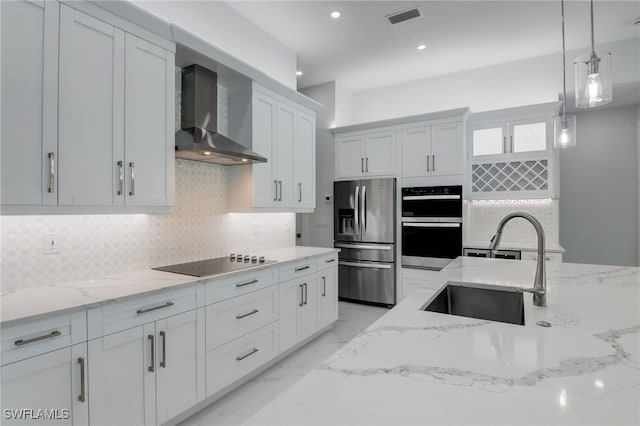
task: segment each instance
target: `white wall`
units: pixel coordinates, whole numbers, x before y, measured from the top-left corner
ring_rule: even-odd
[[[560,54],[555,54],[436,77],[355,93],[351,122],[347,122],[341,117],[336,117],[336,121],[346,124],[352,124],[438,111],[468,106],[472,112],[478,112],[555,101],[562,89],[562,63]],[[597,49],[606,49],[612,51],[614,83],[638,82],[640,78],[640,38],[595,47]],[[567,86],[569,91],[573,86],[573,58],[585,52],[581,51],[567,52]]]
[[[134,0],[133,3],[154,15],[168,22],[173,23],[201,38],[231,55],[249,64],[274,79],[295,90],[297,85],[295,72],[297,64],[296,55],[270,35],[258,27],[222,1],[168,0],[164,1],[148,0]]]
[[[561,151],[560,160],[560,243],[566,250],[565,261],[570,262],[638,266],[639,179],[638,173],[638,105],[618,108],[587,110],[577,113],[577,147]]]
[[[269,249],[294,245],[294,213],[246,214],[227,214],[228,167],[177,159],[176,163],[176,202],[174,213],[169,215],[152,215],[4,216],[0,217],[1,246],[0,251],[0,286],[3,294],[13,289],[47,285],[71,280],[96,278],[112,274],[165,265],[223,256],[233,253],[256,253]],[[57,234],[60,254],[43,255],[43,238],[45,234]]]
[[[355,97],[353,92],[348,89],[340,83],[335,82],[335,108],[334,121],[331,127],[339,127],[353,122]]]
[[[327,247],[333,247],[333,200],[326,203],[324,195],[333,193],[334,170],[335,166],[334,139],[329,130],[335,121],[335,113],[337,109],[337,91],[334,82],[327,83],[302,89],[301,92],[324,105],[324,108],[318,111],[316,119],[316,210],[312,213],[298,215],[300,219],[300,226],[299,230],[302,234],[300,244]]]

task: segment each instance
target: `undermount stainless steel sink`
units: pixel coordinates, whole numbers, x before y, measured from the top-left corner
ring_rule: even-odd
[[[448,281],[445,286],[422,306],[421,310],[440,313],[508,323],[521,325],[525,325],[523,293],[517,288],[498,286],[483,284]]]

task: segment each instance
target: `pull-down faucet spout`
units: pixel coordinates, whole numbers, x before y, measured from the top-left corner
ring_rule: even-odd
[[[515,212],[509,214],[502,219],[498,225],[496,233],[491,240],[489,248],[491,252],[497,250],[501,240],[504,226],[512,219],[517,217],[525,219],[531,223],[535,229],[537,234],[538,246],[537,250],[538,254],[537,264],[533,288],[521,288],[520,291],[533,293],[533,302],[535,306],[546,307],[546,283],[545,260],[545,240],[544,231],[540,222],[533,216],[527,213],[521,212]]]

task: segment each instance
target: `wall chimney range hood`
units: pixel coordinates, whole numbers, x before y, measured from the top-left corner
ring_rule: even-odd
[[[194,161],[198,161],[226,165],[238,165],[262,162],[267,162],[267,158],[218,133],[217,128],[217,73],[195,64],[182,69],[181,128],[175,136],[176,141],[175,152],[176,157]]]

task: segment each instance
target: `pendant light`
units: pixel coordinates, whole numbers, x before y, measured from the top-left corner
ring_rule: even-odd
[[[562,47],[563,71],[563,84],[562,107],[562,115],[554,119],[554,148],[566,148],[576,146],[576,116],[566,116],[566,63],[565,40],[564,15],[564,0],[561,0]]]
[[[611,62],[611,52],[601,52],[600,56],[596,55],[594,44],[593,0],[589,0],[590,6],[591,40],[591,52],[582,56],[577,58],[574,62],[575,70],[575,97],[576,107],[583,108],[595,107],[607,104],[612,101]]]

